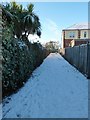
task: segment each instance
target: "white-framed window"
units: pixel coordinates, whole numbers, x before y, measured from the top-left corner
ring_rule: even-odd
[[[84,38],[86,38],[87,34],[86,30],[84,33]]]
[[[75,36],[75,32],[70,32],[69,35],[70,38],[74,38]]]

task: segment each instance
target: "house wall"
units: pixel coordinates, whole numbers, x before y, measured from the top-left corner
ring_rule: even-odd
[[[90,30],[88,30],[88,37],[90,40]]]
[[[61,48],[64,48],[64,39],[65,41],[64,31],[62,31],[61,36]]]
[[[73,39],[66,39],[64,40],[64,44],[63,48],[69,47],[71,42]]]
[[[80,34],[81,38],[80,36],[81,39],[86,39],[90,38],[90,34],[88,34],[90,31],[90,30],[80,30]],[[86,32],[86,37],[84,37],[84,32]]]
[[[81,41],[75,41],[75,46],[78,46],[82,44],[87,44],[87,41],[83,41],[85,40]]]
[[[84,32],[86,32],[87,36],[86,34],[86,39],[90,39],[90,30],[82,30],[80,31],[81,37],[81,39],[85,39],[84,36]]]
[[[69,47],[71,43],[72,40],[83,39],[83,40],[86,39],[90,39],[90,33],[89,35],[90,31],[90,30],[63,30],[62,33],[62,41],[63,47],[61,48]],[[83,42],[82,40],[77,42],[76,41],[75,45],[85,44],[86,42],[87,41]],[[75,33],[75,37],[70,37],[70,32],[74,32]],[[86,36],[84,39],[84,32],[86,32]]]
[[[69,30],[65,31],[65,39],[78,39],[78,30],[70,30],[68,31]],[[75,37],[73,38],[74,37],[70,37],[70,32],[74,32],[75,33]]]
[[[70,44],[71,44],[71,48],[72,47],[75,45],[75,40],[72,40]]]

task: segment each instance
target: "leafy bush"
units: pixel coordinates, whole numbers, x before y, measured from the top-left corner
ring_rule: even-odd
[[[15,91],[20,87],[22,86],[24,82],[26,82],[28,76],[30,76],[34,69],[40,65],[45,57],[46,57],[46,50],[44,50],[42,46],[41,47],[40,43],[35,43],[33,44],[29,43],[29,47],[26,45],[24,41],[17,39],[13,38],[9,39],[11,40],[3,39],[2,46],[2,51],[3,59],[2,63],[3,67],[2,75],[3,85],[3,98],[6,95],[10,94]]]
[[[24,84],[35,68],[39,66],[42,62],[44,58],[48,55],[46,49],[43,49],[42,45],[40,43],[36,43],[32,44],[28,41],[28,36],[25,34],[26,35],[21,34],[22,32],[22,31],[25,32],[26,33],[28,31],[25,31],[26,30],[24,27],[24,31],[23,30],[23,27],[22,29],[21,24],[23,23],[23,21],[20,17],[20,16],[14,16],[15,10],[13,14],[11,11],[11,9],[8,10],[2,7],[2,28],[3,26],[2,35],[2,69],[3,67],[2,74],[2,89],[3,97],[4,97],[11,94],[16,91]],[[38,31],[38,35],[40,38],[41,32],[39,31],[41,26],[39,20],[38,16],[37,16],[33,14],[35,19],[34,23],[32,23],[32,27],[28,26],[29,27],[28,32],[28,34],[29,34],[31,30],[33,31],[32,34],[36,32],[37,33]],[[27,13],[25,16],[27,15],[26,19],[28,16],[29,12],[27,9]],[[23,10],[21,10],[22,14],[21,13],[18,15],[23,15]],[[17,6],[15,2],[12,4]],[[25,23],[23,26],[25,27],[26,25]],[[17,36],[17,38],[14,37]],[[6,8],[8,7],[7,5]],[[36,24],[37,22],[37,26]],[[18,13],[18,10],[17,11]]]

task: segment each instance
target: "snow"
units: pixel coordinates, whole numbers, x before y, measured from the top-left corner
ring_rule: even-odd
[[[89,23],[90,25],[90,23],[86,22],[88,23],[81,23],[75,24],[65,29],[66,30],[79,29],[89,29],[90,27]]]
[[[30,34],[29,34],[28,38],[31,43],[38,42],[39,41],[39,37],[35,34],[34,35]]]
[[[0,120],[2,119],[2,104],[0,104]]]
[[[66,61],[57,53],[51,53],[37,69],[33,72],[32,76],[22,88],[15,94],[6,98],[3,102],[3,109],[2,107],[3,113],[3,118],[88,118],[88,80],[78,71]]]
[[[26,47],[25,43],[22,41],[18,41],[18,44],[21,49],[24,47]]]

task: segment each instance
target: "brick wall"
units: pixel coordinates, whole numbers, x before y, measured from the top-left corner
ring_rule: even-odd
[[[75,41],[75,46],[77,46],[83,44],[87,44],[87,41],[83,41],[85,40],[81,41]]]
[[[64,48],[69,47],[71,42],[73,39],[64,39],[64,47],[63,45]]]

